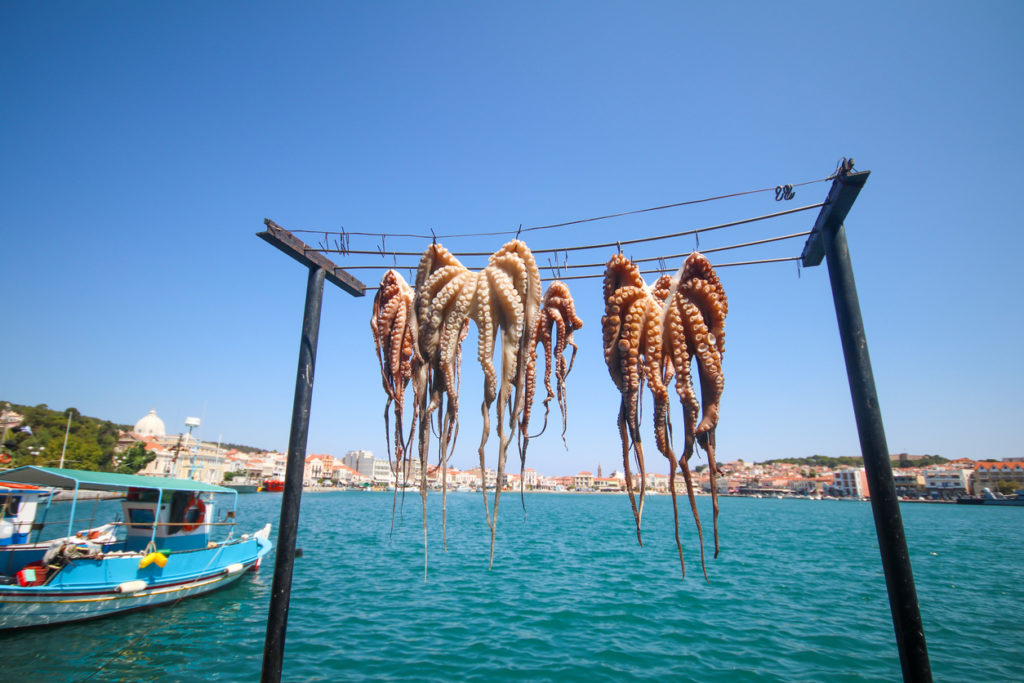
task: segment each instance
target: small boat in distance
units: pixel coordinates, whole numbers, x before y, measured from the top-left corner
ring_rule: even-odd
[[[997,492],[993,492],[990,488],[986,487],[983,491],[982,495],[973,497],[963,496],[957,498],[956,502],[960,504],[988,505],[1003,506],[1024,506],[1024,489],[1019,489],[1013,494],[1007,495]]]
[[[260,489],[260,491],[267,492],[283,492],[285,483],[284,480],[276,479],[266,479]]]
[[[198,481],[28,466],[0,473],[10,491],[31,491],[33,487],[61,489],[73,493],[68,518],[66,535],[46,543],[38,560],[29,561],[11,574],[0,575],[0,630],[21,628],[92,619],[116,613],[172,603],[228,585],[239,578],[245,570],[257,568],[271,547],[269,523],[255,533],[235,536],[236,491]],[[120,518],[103,528],[102,535],[72,533],[81,491],[117,492],[123,495]],[[7,560],[12,569],[27,558],[2,555],[25,543],[0,547],[0,561]],[[231,495],[231,506],[218,521],[216,494]],[[17,540],[30,541],[27,535]]]

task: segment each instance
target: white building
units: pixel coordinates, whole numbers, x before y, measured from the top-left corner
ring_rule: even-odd
[[[369,479],[373,479],[374,471],[374,459],[372,451],[366,450],[353,450],[347,452],[342,458],[342,463],[356,471],[361,475]]]
[[[229,463],[218,445],[200,441],[190,434],[184,433],[168,435],[163,421],[152,408],[148,413],[137,421],[132,432],[120,435],[118,448],[126,448],[136,442],[143,442],[148,450],[157,456],[138,473],[142,475],[189,479],[211,483],[222,482],[225,471],[232,471],[235,467],[234,463]]]
[[[972,470],[966,469],[943,467],[931,467],[924,470],[925,490],[931,498],[953,499],[968,492],[968,480]]]
[[[869,495],[865,468],[845,468],[837,470],[833,473],[833,479],[832,488],[834,493],[839,496],[844,497],[867,498]]]
[[[537,478],[538,476],[536,470],[532,468],[528,468],[523,471],[522,475],[523,485],[527,488],[535,488],[537,485]]]

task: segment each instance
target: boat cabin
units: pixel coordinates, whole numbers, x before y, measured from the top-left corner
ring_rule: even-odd
[[[198,491],[166,490],[131,487],[122,503],[122,508],[126,534],[124,550],[129,551],[142,551],[152,540],[158,548],[175,551],[196,549],[205,547],[208,541],[212,522],[215,518],[213,501],[203,499]]]
[[[0,482],[0,511],[3,515],[0,519],[0,546],[6,546],[14,544],[24,544],[28,542],[29,535],[32,530],[39,500],[50,495],[50,490],[33,485]]]

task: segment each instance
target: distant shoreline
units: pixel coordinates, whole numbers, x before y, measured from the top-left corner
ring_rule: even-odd
[[[626,491],[557,491],[545,489],[525,490],[529,494],[550,494],[601,495],[626,496]],[[314,486],[312,487],[303,487],[303,493],[346,492],[362,492],[366,490],[378,492],[388,492],[393,493],[394,489],[358,489],[343,487],[330,487]],[[805,500],[817,502],[825,501],[856,502],[870,503],[870,499],[839,498],[835,497],[819,499],[796,495],[777,498],[773,496],[759,496],[766,499],[799,500]],[[956,500],[900,499],[899,503],[951,504],[955,504]],[[719,498],[758,498],[758,496],[743,494],[719,494]],[[666,496],[670,495],[668,491],[663,492],[647,491],[645,495],[654,496]],[[469,492],[463,491],[448,491],[449,494],[478,494],[482,493],[478,490]],[[695,492],[695,496],[710,498],[712,494],[704,492]],[[501,491],[510,494],[520,493],[518,489]],[[405,493],[419,493],[417,488],[409,488]],[[442,493],[438,490],[430,489],[428,493]],[[488,489],[489,494],[493,493],[494,489]],[[686,495],[681,491],[679,495]]]

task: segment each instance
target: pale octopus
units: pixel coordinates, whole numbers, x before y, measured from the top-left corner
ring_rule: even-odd
[[[474,321],[478,331],[478,358],[484,373],[484,392],[482,404],[483,432],[478,450],[482,471],[485,465],[485,447],[490,431],[490,406],[497,400],[497,429],[499,440],[497,476],[501,482],[504,472],[508,447],[514,437],[530,398],[527,391],[530,355],[541,304],[540,276],[534,257],[524,242],[512,240],[490,256],[487,267],[478,272],[469,271],[442,245],[433,244],[424,252],[418,268],[415,290],[415,307],[418,324],[416,351],[412,360],[412,380],[418,408],[421,473],[421,493],[424,504],[424,530],[425,540],[426,467],[433,414],[438,415],[440,461],[445,480],[448,462],[458,431],[459,371],[462,341],[468,333],[469,321]],[[491,534],[490,561],[492,565],[500,487],[495,490],[493,509],[488,508],[486,485],[484,491],[485,510]],[[493,361],[496,337],[501,334],[501,379]],[[504,422],[508,415],[508,433]]]
[[[719,548],[717,521],[718,512],[714,432],[718,421],[719,403],[724,383],[721,362],[724,345],[724,322],[728,307],[722,286],[706,257],[694,251],[674,277],[662,276],[649,288],[635,264],[620,254],[613,255],[607,264],[604,282],[606,312],[602,320],[605,358],[611,375],[622,396],[618,421],[628,490],[636,524],[638,541],[642,544],[640,527],[646,486],[645,468],[639,422],[642,387],[646,380],[654,400],[654,429],[657,448],[670,462],[669,486],[673,501],[677,546],[684,575],[685,567],[678,532],[678,515],[675,492],[675,475],[677,466],[682,470],[700,541],[702,568],[706,576],[702,535],[688,462],[696,440],[708,453],[714,510],[715,556]],[[684,451],[678,461],[672,447],[668,386],[674,378],[684,413]],[[639,503],[634,496],[630,466],[630,450],[636,459],[640,480]],[[697,360],[702,402],[698,405],[690,373],[691,359]],[[699,410],[704,410],[699,425],[697,419]]]

